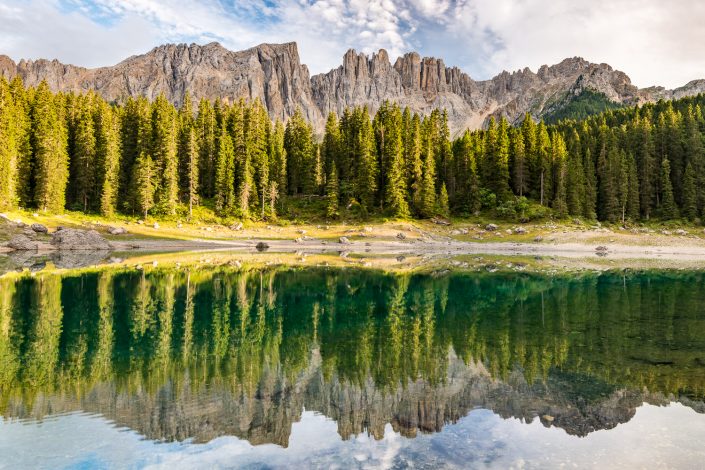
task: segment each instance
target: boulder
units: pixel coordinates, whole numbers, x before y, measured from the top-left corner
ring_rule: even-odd
[[[108,233],[112,235],[123,235],[128,233],[129,232],[125,229],[121,227],[108,227]]]
[[[346,237],[342,236],[339,238],[339,242],[340,244],[349,245],[351,244],[351,241]]]
[[[154,221],[153,228],[155,229],[159,229],[160,227],[159,223],[155,222]]]
[[[485,226],[486,231],[493,232],[497,231],[499,227],[495,224],[489,224]]]
[[[595,249],[596,252],[603,252],[603,253],[608,251],[608,248],[605,246],[597,246]]]
[[[436,217],[435,217],[431,219],[431,222],[437,225],[447,226],[451,225],[450,221],[448,221],[448,220]]]
[[[256,247],[257,251],[258,251],[262,252],[267,250],[268,248],[269,250],[269,245],[266,243],[261,241],[257,243]]]
[[[244,225],[240,222],[238,222],[230,226],[230,230],[237,231],[238,231],[242,230],[243,226]]]
[[[519,226],[521,227],[517,227],[514,231],[515,234],[524,234],[528,233],[526,228]]]
[[[675,232],[676,235],[682,236],[686,236],[688,233],[688,232],[682,229],[677,229]]]
[[[9,241],[5,245],[5,246],[14,250],[21,251],[27,251],[45,249],[51,249],[51,246],[39,241],[31,239],[25,235],[20,234],[14,237]]]
[[[110,250],[111,246],[96,230],[63,229],[52,234],[51,244],[60,250],[79,250],[83,251],[106,250]]]
[[[543,237],[539,235],[534,238],[534,242],[539,243],[543,241]]]
[[[41,233],[45,234],[48,233],[48,228],[45,226],[41,224],[37,223],[33,223],[30,227],[33,231],[37,233]]]
[[[407,238],[405,234],[403,232],[399,232],[398,234],[397,232],[396,238],[400,239],[401,240],[405,240]]]

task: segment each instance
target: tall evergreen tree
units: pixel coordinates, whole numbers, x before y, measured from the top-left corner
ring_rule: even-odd
[[[177,123],[177,114],[175,108],[168,101],[164,95],[160,94],[153,103],[151,109],[151,123],[152,129],[151,154],[158,178],[156,185],[155,209],[160,213],[170,215],[175,214],[178,201],[179,189],[179,165],[177,147],[178,132]]]
[[[32,110],[32,143],[34,167],[34,202],[40,210],[52,212],[59,212],[64,209],[66,198],[66,190],[69,173],[68,154],[67,150],[68,138],[63,109],[63,98],[59,95],[52,95],[47,84],[44,80],[36,90]]]
[[[96,164],[97,186],[96,194],[99,198],[99,210],[102,216],[112,217],[118,208],[118,196],[121,160],[120,149],[120,125],[117,113],[105,102],[101,100],[97,104],[94,115],[96,135]]]
[[[674,197],[671,179],[671,171],[669,159],[663,159],[661,166],[660,180],[661,196],[661,202],[660,209],[661,217],[665,219],[673,219],[678,217],[678,212]]]
[[[17,188],[19,179],[18,174],[19,167],[18,150],[18,130],[15,126],[15,117],[17,112],[13,98],[11,94],[9,85],[3,77],[0,77],[0,209],[11,209],[16,207],[19,201],[18,192]]]
[[[138,157],[133,166],[133,190],[135,197],[135,209],[146,219],[150,210],[154,207],[155,199],[155,180],[157,179],[156,168],[151,157],[143,151]]]
[[[218,147],[216,164],[215,199],[215,203],[216,211],[222,215],[230,214],[234,210],[235,206],[234,165],[235,153],[232,140],[224,125],[221,129],[218,141]]]
[[[338,196],[338,175],[335,160],[331,160],[329,167],[330,168],[326,184],[326,197],[327,201],[326,208],[326,213],[327,217],[336,217],[338,214],[338,203],[339,205]]]
[[[698,203],[695,171],[692,164],[688,164],[684,173],[683,190],[683,208],[682,212],[683,216],[692,221],[696,219],[698,215]]]

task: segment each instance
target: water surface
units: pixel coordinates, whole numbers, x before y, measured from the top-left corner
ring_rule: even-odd
[[[244,270],[228,268],[126,270],[122,268],[69,274],[46,273],[0,278],[0,467],[5,468],[243,468],[410,468],[551,468],[564,464],[581,468],[703,468],[705,453],[701,441],[705,426],[705,273],[600,274],[570,278],[517,274],[448,274],[444,276],[387,274],[369,270],[318,268]]]

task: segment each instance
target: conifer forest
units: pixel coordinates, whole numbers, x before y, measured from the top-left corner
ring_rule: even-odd
[[[403,218],[460,217],[482,214],[521,220],[576,217],[611,222],[682,219],[698,223],[705,212],[704,95],[625,108],[610,109],[580,121],[565,119],[551,125],[535,121],[528,115],[515,126],[503,118],[491,119],[485,128],[451,136],[445,112],[437,110],[424,117],[386,101],[372,117],[366,108],[347,109],[342,115],[329,114],[323,135],[319,137],[300,111],[285,123],[272,121],[261,102],[192,101],[187,93],[179,109],[160,96],[151,102],[144,98],[128,98],[119,104],[107,102],[96,94],[53,93],[45,81],[35,88],[26,86],[17,78],[9,82],[0,78],[0,210],[21,208],[57,213],[67,209],[110,216],[117,214],[164,217],[189,216],[196,207],[211,208],[218,216],[251,219],[287,218],[290,202],[303,198],[320,200],[318,217],[332,220],[343,215]]]

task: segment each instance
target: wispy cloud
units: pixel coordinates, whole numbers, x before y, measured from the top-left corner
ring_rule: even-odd
[[[600,0],[584,3],[565,0],[151,0],[5,0],[0,6],[0,22],[4,29],[0,37],[0,51],[15,57],[49,57],[88,66],[108,65],[164,42],[205,42],[216,40],[233,49],[243,49],[260,43],[298,41],[303,60],[314,72],[322,72],[338,65],[345,50],[352,47],[364,52],[372,52],[385,47],[392,57],[411,50],[444,58],[448,64],[459,65],[476,78],[488,78],[504,69],[512,70],[529,66],[534,69],[545,63],[555,63],[566,57],[579,55],[593,61],[606,62],[628,73],[639,86],[661,84],[673,87],[692,79],[705,77],[705,57],[698,51],[705,40],[705,4],[694,0],[676,0],[666,3],[659,0]]]

